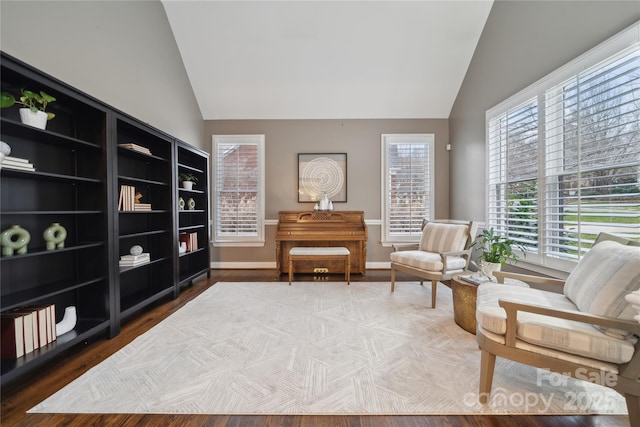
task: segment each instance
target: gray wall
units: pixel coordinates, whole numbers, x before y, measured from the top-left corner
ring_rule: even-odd
[[[485,112],[492,107],[607,39],[640,19],[640,7],[638,1],[495,1],[449,118],[451,144],[451,218],[485,221]]]
[[[192,145],[202,147],[206,142],[203,132],[203,121],[162,5],[159,1],[13,1],[1,0],[0,5],[0,48],[5,52],[103,101]]]
[[[445,148],[449,140],[447,119],[415,119],[399,120],[391,119],[386,120],[263,120],[205,121],[205,131],[206,135],[223,134],[265,134],[266,180],[266,217],[271,224],[266,229],[266,246],[262,248],[214,248],[212,260],[223,265],[250,260],[251,263],[275,263],[274,225],[280,210],[305,210],[314,208],[310,203],[297,203],[298,153],[347,153],[347,203],[336,203],[334,209],[339,210],[364,210],[369,232],[367,262],[374,267],[378,262],[388,265],[390,248],[382,247],[380,241],[381,197],[380,193],[381,177],[381,133],[435,133],[435,218],[449,218],[449,153]]]

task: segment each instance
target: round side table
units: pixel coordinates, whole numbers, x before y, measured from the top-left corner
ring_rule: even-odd
[[[451,280],[451,285],[453,301],[454,319],[456,323],[465,330],[473,334],[476,334],[476,310],[477,290],[478,286],[459,278],[459,275],[454,275]],[[469,273],[461,273],[464,274],[471,274]]]

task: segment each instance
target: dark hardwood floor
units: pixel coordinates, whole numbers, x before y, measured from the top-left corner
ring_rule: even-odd
[[[84,348],[75,348],[41,369],[2,387],[0,423],[3,427],[14,426],[44,427],[61,426],[83,427],[88,426],[160,426],[271,427],[415,427],[448,426],[474,427],[485,426],[548,427],[629,427],[627,416],[552,416],[548,415],[532,416],[481,415],[465,416],[274,416],[200,415],[143,415],[121,414],[98,415],[84,414],[25,414],[29,409],[108,357],[158,323],[213,284],[219,281],[269,281],[274,280],[287,281],[286,276],[276,279],[275,270],[213,270],[211,279],[203,278],[182,292],[177,299],[164,301],[136,316],[123,325],[121,333],[111,339],[99,339],[83,344]],[[357,275],[352,276],[352,281],[389,281],[390,273],[386,270],[369,270],[365,279]],[[297,275],[295,280],[315,281],[313,276]],[[398,275],[398,281],[412,279]]]

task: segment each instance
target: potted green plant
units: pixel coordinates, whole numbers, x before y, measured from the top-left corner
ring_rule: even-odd
[[[17,103],[25,107],[20,108],[20,115],[22,123],[43,129],[45,129],[47,121],[55,117],[54,113],[46,111],[47,105],[53,102],[57,99],[43,91],[38,93],[22,88],[21,95],[17,101],[12,94],[6,92],[2,92],[0,98],[0,106],[3,108],[10,107]]]
[[[474,247],[479,253],[478,260],[483,274],[491,278],[493,271],[499,271],[506,261],[510,261],[517,263],[520,259],[519,255],[512,249],[516,248],[521,251],[526,257],[526,248],[522,245],[509,238],[500,235],[495,232],[493,228],[483,230],[481,235],[472,243],[471,247]]]
[[[183,188],[189,190],[191,190],[194,184],[196,184],[198,181],[197,177],[191,173],[180,173],[178,177],[178,179],[181,183]]]

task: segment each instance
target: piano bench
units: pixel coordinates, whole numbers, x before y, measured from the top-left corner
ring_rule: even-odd
[[[304,260],[308,261],[325,260],[343,260],[345,263],[345,279],[348,285],[350,284],[350,275],[351,255],[349,250],[345,247],[294,247],[289,250],[289,263],[288,268],[289,284],[290,286],[293,278],[293,271],[294,261],[299,261]]]

